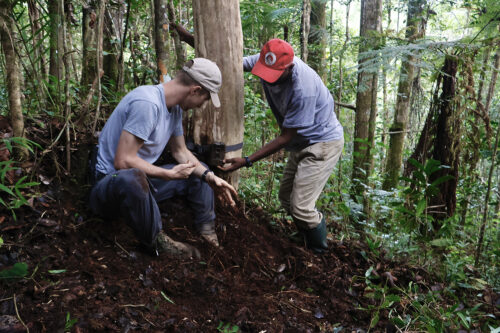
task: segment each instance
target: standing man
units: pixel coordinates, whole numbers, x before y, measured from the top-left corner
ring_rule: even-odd
[[[279,198],[283,207],[292,217],[297,227],[304,237],[307,247],[316,253],[327,251],[326,226],[324,215],[316,209],[315,204],[336,164],[343,149],[343,129],[334,112],[334,99],[316,72],[294,55],[293,47],[285,41],[278,39],[272,39],[265,44],[259,54],[243,58],[244,70],[249,71],[260,78],[270,107],[281,129],[281,134],[251,155],[243,158],[232,158],[224,161],[230,165],[220,169],[227,171],[232,171],[244,166],[251,167],[253,163],[284,148],[291,152],[282,177],[279,194]]]
[[[232,197],[237,195],[235,189],[225,181],[218,177],[196,158],[186,147],[182,127],[182,111],[199,107],[210,99],[216,107],[220,106],[218,94],[222,81],[221,73],[215,62],[202,58],[196,58],[185,64],[172,81],[153,86],[141,86],[128,93],[120,102],[106,123],[99,138],[99,144],[95,176],[97,181],[91,190],[90,205],[94,212],[107,218],[122,217],[133,230],[141,242],[159,252],[165,252],[182,257],[200,257],[199,251],[190,245],[172,240],[162,230],[161,216],[157,203],[175,196],[186,196],[193,211],[196,230],[211,244],[219,246],[214,224],[214,189],[218,192],[226,202],[235,205]],[[159,167],[152,164],[159,158],[167,143],[173,157],[179,164],[170,164]]]

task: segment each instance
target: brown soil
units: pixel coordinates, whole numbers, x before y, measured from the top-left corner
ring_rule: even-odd
[[[50,190],[34,203],[34,208],[19,215],[17,221],[7,217],[0,225],[0,231],[5,243],[0,250],[5,265],[17,261],[27,262],[31,278],[3,283],[0,293],[0,315],[16,315],[15,307],[32,332],[63,332],[67,314],[78,320],[72,330],[79,332],[120,331],[215,332],[222,323],[236,325],[244,332],[295,332],[332,331],[336,328],[352,329],[369,327],[370,313],[359,309],[365,302],[361,296],[365,285],[360,278],[372,264],[363,259],[361,245],[332,242],[327,254],[316,256],[290,240],[282,228],[271,228],[268,218],[259,209],[244,215],[241,208],[236,211],[219,209],[216,224],[222,249],[212,247],[193,232],[191,216],[182,199],[162,204],[165,231],[175,239],[185,241],[198,247],[202,253],[202,260],[181,260],[167,256],[154,257],[141,248],[129,228],[119,221],[104,221],[91,216],[85,210],[85,202],[75,202],[74,193]],[[66,270],[53,275],[52,270]]]

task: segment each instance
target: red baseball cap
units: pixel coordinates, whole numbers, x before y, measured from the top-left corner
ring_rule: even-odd
[[[284,40],[278,39],[271,39],[262,47],[259,59],[253,68],[251,72],[265,81],[271,83],[277,81],[287,67],[293,63],[294,53],[292,46]]]

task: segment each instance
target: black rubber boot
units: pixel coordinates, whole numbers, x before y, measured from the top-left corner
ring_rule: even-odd
[[[327,233],[326,224],[324,216],[320,223],[316,228],[312,229],[302,230],[307,247],[315,253],[319,254],[323,253],[328,249],[327,238],[326,239]]]

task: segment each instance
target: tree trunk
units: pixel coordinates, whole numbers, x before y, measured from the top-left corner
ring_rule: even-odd
[[[223,82],[219,95],[221,102],[221,108],[217,111],[210,102],[202,109],[197,109],[193,114],[191,122],[192,135],[195,143],[208,144],[216,142],[222,142],[229,146],[243,142],[244,121],[243,114],[244,98],[243,91],[243,40],[239,6],[239,2],[231,0],[215,0],[211,1],[199,0],[193,0],[193,11],[195,34],[195,44],[196,56],[210,59],[216,62],[222,73]],[[233,186],[238,186],[239,172],[228,173],[228,178]],[[226,158],[241,156],[241,149],[233,152],[226,153]]]
[[[160,82],[166,82],[167,80],[168,67],[170,63],[169,40],[168,10],[168,0],[154,0],[154,41],[156,54],[157,74]]]
[[[39,41],[43,40],[44,31],[41,27],[40,20],[40,10],[36,1],[34,0],[28,0],[28,12],[30,19],[30,24],[32,33],[33,57],[35,60],[38,59],[36,66],[37,70],[39,70],[39,74],[42,79],[45,79],[47,73],[45,66],[45,57],[43,49],[43,44]]]
[[[491,76],[488,92],[486,99],[485,106],[485,114],[489,114],[489,111],[495,90],[498,74],[500,66],[500,43],[495,54],[494,59],[494,63]]]
[[[81,97],[84,98],[91,87],[97,75],[97,28],[98,24],[97,19],[97,2],[94,0],[88,0],[83,6],[82,10],[83,14],[82,35],[82,66],[81,83],[82,87],[81,92]]]
[[[355,131],[354,136],[353,167],[353,173],[352,175],[353,183],[357,184],[354,188],[354,195],[363,195],[364,187],[360,184],[367,184],[368,178],[371,172],[372,158],[371,149],[373,145],[374,132],[375,126],[374,122],[377,111],[376,101],[378,80],[378,67],[369,69],[363,67],[364,63],[370,59],[363,53],[375,49],[379,46],[380,41],[382,8],[382,0],[362,0],[361,5],[360,34],[361,40],[359,51],[358,61],[360,68],[358,75],[358,82],[356,100]]]
[[[493,153],[492,155],[490,168],[488,178],[487,186],[487,190],[485,196],[482,222],[480,228],[479,237],[475,257],[475,266],[478,266],[483,244],[484,235],[488,219],[488,212],[490,195],[492,187],[492,179],[496,164],[496,159],[498,148],[499,141],[500,137],[500,125],[497,129],[496,137],[493,149]]]
[[[118,60],[120,52],[118,41],[121,39],[124,8],[124,4],[122,0],[116,2],[112,2],[107,6],[104,19],[103,38],[103,51],[107,52],[103,56],[103,62],[102,66],[104,72],[103,77],[103,81],[105,85],[109,86],[110,92],[114,91],[118,91],[119,69],[119,62]]]
[[[56,108],[58,108],[58,104],[61,99],[61,81],[64,71],[62,57],[64,52],[63,47],[64,40],[63,39],[63,35],[61,30],[63,17],[61,15],[62,11],[59,0],[48,0],[48,9],[50,21],[50,32],[49,45],[50,51],[49,70],[49,74],[51,78],[49,88],[52,100]]]
[[[480,114],[484,114],[484,107],[482,101],[483,91],[487,65],[490,58],[491,47],[488,47],[483,54],[483,59],[480,71],[479,84],[476,99],[477,112],[473,116],[473,121],[470,122],[471,132],[469,137],[471,141],[471,147],[470,151],[466,153],[463,159],[468,165],[468,174],[470,175],[470,179],[468,182],[469,186],[475,183],[478,175],[477,164],[480,158],[481,138],[481,132],[479,127],[480,121]],[[461,205],[461,215],[460,222],[463,227],[465,224],[470,202],[472,196],[470,193],[465,196]]]
[[[414,63],[416,58],[414,54],[410,54],[402,59],[401,70],[398,87],[396,104],[393,124],[390,129],[390,135],[388,155],[386,166],[386,177],[383,184],[383,189],[388,190],[397,186],[402,162],[404,145],[406,136],[406,131],[408,126],[409,104],[414,73],[415,68]],[[421,33],[423,29],[419,29],[423,11],[425,0],[411,0],[408,4],[408,11],[406,37],[410,44],[422,37]]]
[[[458,118],[455,99],[456,97],[456,77],[458,66],[458,59],[454,56],[447,56],[443,67],[442,92],[439,99],[439,113],[437,120],[434,145],[433,146],[432,158],[441,162],[441,164],[450,168],[441,169],[431,174],[429,181],[432,182],[442,177],[450,175],[454,178],[444,182],[438,186],[439,192],[431,198],[429,205],[433,207],[440,207],[434,215],[434,230],[438,230],[440,222],[445,218],[453,215],[456,208],[456,192],[458,180],[460,145],[460,139],[461,119]]]
[[[342,102],[343,86],[343,62],[345,51],[347,47],[347,45],[350,39],[349,28],[349,24],[350,6],[351,0],[346,3],[345,29],[345,38],[341,52],[339,56],[339,86],[338,90],[337,99],[338,102]],[[337,118],[339,118],[339,113],[338,108],[335,108],[336,112]],[[333,80],[332,78],[331,76],[331,80]]]
[[[10,117],[14,137],[24,137],[24,123],[21,100],[21,85],[20,81],[21,73],[19,68],[18,61],[14,47],[16,42],[14,22],[10,16],[12,12],[12,5],[10,1],[6,0],[0,0],[0,34],[1,44],[5,59],[6,71],[6,79],[8,94]],[[27,158],[28,151],[24,148],[16,146],[15,157],[20,160]]]
[[[182,67],[186,60],[186,51],[183,44],[180,39],[178,32],[175,29],[173,38],[174,42],[174,45],[176,57],[176,64],[175,68],[178,69],[182,68]],[[175,12],[175,8],[173,4],[173,0],[169,0],[168,5],[169,21],[172,22],[177,22],[176,14]]]
[[[308,38],[308,63],[318,74],[325,83],[326,81],[326,76],[327,72],[325,55],[326,45],[326,2],[323,0],[311,0],[310,27],[310,32]]]
[[[97,102],[96,111],[92,128],[92,134],[95,135],[97,126],[97,122],[99,121],[102,93],[101,75],[103,62],[103,44],[104,22],[104,17],[106,10],[106,0],[99,0],[98,10],[97,27],[97,34],[96,39],[97,43],[96,56],[96,72],[95,74],[97,78]]]
[[[301,24],[300,32],[301,52],[301,59],[307,63],[308,57],[308,38],[310,31],[310,26],[311,4],[311,0],[303,0],[303,6]]]

